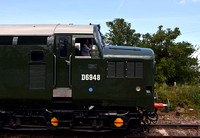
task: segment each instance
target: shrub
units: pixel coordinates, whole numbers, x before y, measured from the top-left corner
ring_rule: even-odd
[[[191,108],[192,108],[196,111],[200,111],[200,84],[186,85],[169,86],[165,84],[156,84],[156,87],[155,92],[157,92],[158,98],[158,102],[162,102],[165,103],[165,99],[168,98],[170,102],[170,107],[172,111],[176,110],[176,107],[180,106],[186,109]]]

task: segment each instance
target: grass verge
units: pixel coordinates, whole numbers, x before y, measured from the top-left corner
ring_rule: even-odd
[[[186,85],[169,86],[165,84],[156,84],[156,87],[155,92],[157,92],[158,96],[158,102],[162,102],[165,103],[165,99],[168,98],[170,102],[170,105],[171,111],[175,111],[177,107],[182,107],[186,110],[184,111],[188,111],[192,109],[193,109],[194,112],[200,112],[200,84]]]

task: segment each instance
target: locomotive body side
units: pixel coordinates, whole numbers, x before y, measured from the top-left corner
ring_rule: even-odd
[[[123,46],[105,46],[101,37],[99,25],[89,25],[85,26],[73,25],[57,25],[1,25],[0,30],[0,116],[4,119],[0,121],[0,127],[12,129],[48,129],[65,129],[85,131],[89,130],[98,131],[126,130],[132,127],[136,129],[140,127],[142,121],[145,126],[148,119],[157,116],[154,106],[154,78],[155,62],[153,50],[143,48]],[[86,38],[91,45],[90,56],[84,56],[80,54]]]
[[[45,35],[38,35],[38,36],[30,34],[29,35],[8,33],[9,34],[3,34],[4,32],[1,28],[11,30],[5,26],[1,26],[0,43],[0,77],[1,75],[0,84],[0,102],[6,104],[38,104],[37,102],[43,103],[52,99],[52,93],[49,92],[52,91],[53,65],[52,51],[53,47],[51,40],[50,41],[51,36]]]

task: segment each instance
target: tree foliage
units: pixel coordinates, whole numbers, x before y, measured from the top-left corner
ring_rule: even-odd
[[[162,83],[160,82],[165,82],[168,84],[173,84],[174,82],[183,83],[190,83],[194,82],[195,78],[196,76],[197,78],[198,70],[198,59],[191,56],[195,52],[195,50],[194,46],[190,43],[186,42],[180,42],[176,43],[175,41],[177,37],[181,35],[180,29],[176,27],[174,30],[169,29],[163,30],[163,26],[159,26],[157,32],[151,35],[148,33],[142,36],[142,41],[140,46],[143,47],[152,48],[155,53],[156,60],[157,64],[158,74],[156,77],[156,81]]]
[[[196,78],[197,80],[199,76],[199,72],[198,59],[193,57],[191,56],[196,50],[192,44],[188,42],[175,42],[176,38],[181,35],[181,33],[178,27],[174,28],[173,30],[169,28],[163,31],[163,25],[159,26],[157,32],[152,34],[148,33],[142,35],[139,33],[134,33],[137,32],[133,29],[131,29],[131,23],[126,22],[122,19],[117,18],[111,22],[105,22],[109,28],[109,33],[106,33],[105,38],[106,44],[113,45],[139,46],[140,47],[151,48],[154,52],[157,65],[156,65],[158,72],[155,79],[159,84],[165,82],[168,84],[173,84],[174,82],[181,83],[192,83]]]
[[[140,42],[140,36],[142,36],[138,33],[137,32],[136,34],[134,29],[131,29],[131,23],[128,23],[124,21],[124,19],[117,18],[117,19],[113,20],[115,21],[110,22],[106,22],[106,24],[110,29],[109,28],[109,33],[106,33],[105,37],[106,39],[105,38],[105,43],[109,45],[118,45],[133,46],[131,45],[136,44]]]

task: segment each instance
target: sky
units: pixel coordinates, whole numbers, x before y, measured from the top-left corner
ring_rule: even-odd
[[[67,24],[75,24],[86,25],[90,23],[95,24],[101,24],[101,31],[104,35],[110,29],[106,27],[106,22],[111,21],[117,18],[123,18],[127,22],[131,23],[133,29],[138,33],[144,34],[148,33],[152,34],[157,32],[158,26],[163,25],[163,29],[170,28],[173,30],[177,26],[181,32],[181,36],[178,37],[176,41],[179,42],[185,41],[189,42],[198,47],[200,47],[200,0],[0,0],[0,24]],[[200,49],[195,55],[195,56],[199,55],[200,60]]]

